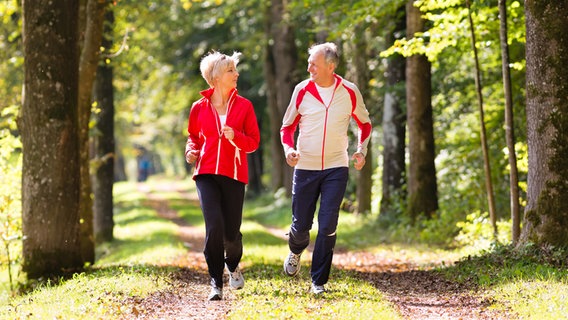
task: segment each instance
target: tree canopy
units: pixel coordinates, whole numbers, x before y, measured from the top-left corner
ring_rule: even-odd
[[[464,225],[488,220],[483,160],[480,150],[480,127],[468,10],[463,0],[432,0],[410,1],[419,9],[426,23],[426,29],[409,37],[395,26],[404,14],[404,5],[409,1],[397,0],[384,1],[362,0],[341,1],[295,0],[282,2],[250,0],[200,1],[194,0],[160,1],[119,0],[110,3],[107,9],[114,13],[113,46],[100,52],[100,63],[113,68],[116,152],[125,162],[125,171],[132,180],[136,174],[136,156],[141,148],[151,153],[155,171],[178,176],[187,175],[183,154],[189,109],[206,85],[199,72],[199,61],[211,49],[225,52],[240,51],[244,55],[239,65],[239,93],[253,102],[261,128],[262,183],[265,191],[273,192],[269,175],[284,159],[277,159],[269,146],[279,120],[271,110],[270,94],[282,88],[274,87],[267,77],[267,71],[276,39],[270,29],[288,25],[296,58],[285,76],[299,80],[306,77],[307,49],[316,42],[333,41],[341,47],[341,64],[336,72],[349,78],[362,74],[365,101],[374,125],[371,200],[371,214],[378,214],[382,184],[382,122],[387,84],[386,75],[390,58],[424,54],[431,66],[431,96],[438,208],[430,219],[418,220],[419,232],[415,238],[450,245],[459,244]],[[491,173],[494,186],[497,220],[507,221],[510,215],[508,152],[504,125],[505,121],[499,28],[498,0],[480,0],[470,2],[480,68]],[[0,2],[0,126],[3,143],[8,135],[18,138],[21,133],[15,123],[22,106],[21,88],[24,80],[24,58],[22,40],[22,9],[17,0]],[[526,205],[528,162],[526,106],[525,1],[507,1],[508,32],[514,123],[517,145],[521,206]],[[391,206],[396,223],[407,223],[410,218],[404,214],[408,204],[403,185],[398,203]],[[353,171],[343,209],[355,211],[358,202],[356,175]],[[269,10],[278,3],[282,5],[277,26]],[[283,66],[274,65],[274,76],[282,76]],[[92,117],[88,128],[95,128],[96,117]],[[97,114],[97,103],[93,100],[92,111]],[[13,144],[2,143],[2,150]]]

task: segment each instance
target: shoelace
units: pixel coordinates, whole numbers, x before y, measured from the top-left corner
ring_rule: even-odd
[[[299,260],[299,256],[294,254],[293,254],[289,260],[289,264],[295,267],[296,266],[298,265]]]
[[[231,277],[234,281],[238,281],[240,279],[240,275],[238,271],[236,270],[235,272],[231,272]]]

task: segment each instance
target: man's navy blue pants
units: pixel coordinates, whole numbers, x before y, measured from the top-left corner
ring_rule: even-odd
[[[336,241],[336,230],[338,222],[340,206],[344,196],[348,179],[348,167],[340,167],[323,170],[309,170],[295,169],[293,178],[292,199],[292,210],[293,217],[289,235],[289,249],[296,254],[301,253],[309,245],[310,235],[318,200],[321,196],[318,214],[318,232],[312,257],[311,276],[313,284],[322,285],[328,282],[333,255],[333,251]]]

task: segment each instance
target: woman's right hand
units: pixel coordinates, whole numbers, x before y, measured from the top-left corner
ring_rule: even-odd
[[[198,150],[188,150],[185,155],[186,161],[189,164],[191,164],[195,162],[198,156],[199,152]]]

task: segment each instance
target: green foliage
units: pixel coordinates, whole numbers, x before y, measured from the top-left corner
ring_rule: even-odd
[[[6,1],[0,1],[0,94],[0,112],[5,108],[20,104],[23,78],[23,54],[21,46],[21,10],[17,0],[8,0]],[[7,116],[3,114],[0,118],[0,128],[4,128],[3,120]]]
[[[187,118],[191,104],[202,96],[198,93],[208,86],[200,76],[199,65],[201,59],[208,51],[215,50],[224,52],[241,51],[244,57],[238,67],[240,72],[238,89],[240,93],[250,99],[257,110],[257,115],[261,119],[264,112],[263,73],[264,41],[261,8],[258,1],[218,1],[214,2],[176,1],[162,4],[123,0],[114,9],[116,18],[115,33],[118,37],[130,31],[127,41],[128,50],[110,62],[115,68],[117,131],[118,144],[131,163],[135,157],[135,146],[143,146],[160,157],[160,165],[167,174],[184,175],[183,149],[187,133]],[[120,41],[114,41],[118,47]]]
[[[432,62],[432,103],[434,108],[437,177],[440,211],[437,217],[443,220],[426,224],[439,225],[444,231],[455,227],[455,222],[462,221],[470,212],[487,211],[483,165],[480,149],[480,126],[474,77],[474,67],[467,11],[463,1],[441,1],[427,0],[414,3],[424,12],[424,16],[428,21],[428,30],[410,42],[405,38],[396,41],[394,46],[383,52],[383,56],[399,53],[406,56],[418,53],[426,54]],[[496,1],[472,1],[472,11],[481,67],[484,107],[494,191],[499,219],[507,218],[509,210],[509,180],[508,161],[504,125],[504,98],[501,74],[501,60],[499,40],[499,24]],[[514,128],[517,141],[517,157],[519,161],[519,178],[521,187],[526,186],[526,142],[524,88],[524,17],[522,2],[513,1],[508,3],[509,50],[511,60],[514,102]],[[441,232],[439,236],[450,235],[454,232]],[[523,193],[520,202],[525,202]]]
[[[566,248],[558,248],[551,246],[539,247],[529,243],[528,245],[516,248],[510,245],[494,245],[489,249],[481,251],[478,255],[466,257],[456,263],[455,267],[447,269],[447,273],[458,279],[463,281],[473,279],[477,281],[479,285],[487,286],[501,284],[514,280],[534,279],[543,280],[566,281],[568,273],[564,269],[568,264]]]
[[[112,53],[120,51],[118,56],[105,56],[105,62],[114,67],[117,151],[125,156],[128,175],[135,176],[136,146],[143,146],[156,156],[159,170],[172,175],[184,175],[183,147],[186,136],[187,116],[191,104],[206,86],[199,73],[199,61],[205,53],[214,49],[229,52],[235,50],[242,51],[244,55],[240,65],[239,92],[253,101],[264,133],[269,125],[266,110],[264,72],[265,49],[271,40],[265,33],[267,2],[254,0],[238,1],[175,1],[167,2],[120,0],[112,6],[115,16]],[[305,74],[306,49],[317,40],[335,41],[343,47],[341,73],[351,69],[351,45],[357,46],[363,39],[368,44],[366,61],[370,75],[367,104],[376,127],[373,139],[376,155],[380,153],[380,127],[384,89],[385,58],[379,52],[409,54],[414,47],[428,54],[432,61],[433,97],[440,211],[436,217],[441,221],[421,223],[427,234],[416,239],[445,239],[457,233],[456,223],[472,212],[486,211],[487,202],[484,190],[483,166],[480,149],[479,128],[469,30],[463,1],[417,1],[428,20],[428,30],[418,38],[422,45],[406,44],[403,32],[394,36],[400,40],[389,51],[385,46],[385,36],[392,28],[406,1],[394,0],[378,2],[371,0],[333,1],[297,1],[288,2],[290,12],[285,17],[294,26],[298,58],[297,74]],[[501,220],[509,215],[508,165],[503,123],[503,102],[496,0],[472,1],[472,9],[481,61],[490,155],[498,213]],[[17,0],[1,2],[0,47],[0,72],[4,75],[0,81],[0,108],[19,105],[21,91],[23,59],[21,55],[20,12]],[[515,117],[521,187],[526,191],[526,136],[524,108],[524,14],[522,1],[510,1],[508,5],[509,37],[514,99]],[[380,200],[380,157],[377,157],[373,202],[375,211]],[[15,132],[15,112],[1,118],[11,121],[11,130]],[[347,199],[353,199],[356,187],[352,182],[348,188]],[[267,154],[264,160],[265,167],[278,160]],[[261,134],[264,151],[270,138],[268,134]],[[399,208],[406,206],[401,198]],[[124,51],[118,50],[124,41]],[[520,202],[526,202],[524,192]]]
[[[251,219],[263,224],[264,225],[282,228],[286,228],[290,225],[292,216],[290,199],[286,197],[284,188],[280,188],[274,195],[266,193],[256,199],[247,200],[244,205],[247,219]]]
[[[21,149],[21,144],[19,138],[13,136],[8,129],[0,129],[0,181],[3,181],[0,185],[0,240],[1,244],[0,253],[0,272],[7,272],[9,280],[10,292],[15,292],[15,284],[22,256],[21,251],[22,230],[21,219],[21,188],[21,172],[22,168]]]
[[[505,244],[511,242],[511,225],[510,221],[497,221],[498,231],[498,236],[496,240],[493,233],[493,229],[489,220],[489,214],[486,212],[475,212],[468,215],[465,221],[459,221],[456,225],[460,230],[459,234],[454,238],[458,246],[463,247],[467,246],[478,251],[484,249],[490,248],[494,242]]]

